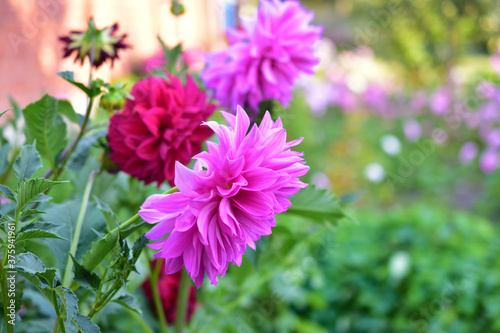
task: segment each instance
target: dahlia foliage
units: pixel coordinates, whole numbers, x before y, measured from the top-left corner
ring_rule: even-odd
[[[207,60],[208,66],[202,74],[202,78],[207,87],[215,90],[215,97],[220,101],[221,106],[236,109],[237,105],[241,105],[251,112],[254,117],[259,110],[259,103],[268,100],[277,100],[286,107],[292,97],[292,92],[295,81],[301,73],[312,74],[314,65],[318,63],[313,51],[313,46],[319,39],[324,28],[310,25],[314,15],[301,6],[298,1],[263,0],[260,4],[255,22],[245,24],[242,30],[233,30],[229,32],[230,45],[228,49],[210,55]]]
[[[176,273],[184,265],[198,288],[202,285],[206,272],[213,285],[217,283],[219,275],[224,276],[230,263],[240,265],[247,245],[255,250],[255,243],[261,236],[271,234],[271,228],[276,225],[275,214],[284,213],[291,204],[288,198],[308,185],[297,179],[309,170],[302,158],[303,154],[292,150],[302,139],[286,142],[286,131],[279,118],[275,123],[267,112],[260,125],[254,124],[250,129],[250,118],[240,106],[236,116],[222,112],[230,127],[212,122],[205,123],[218,135],[219,143],[207,142],[208,150],[195,156],[196,163],[194,172],[176,162],[175,182],[180,192],[167,195],[152,195],[144,202],[139,213],[145,221],[156,225],[146,234],[147,238],[157,241],[149,246],[160,251],[154,256],[166,258],[166,274]]]
[[[213,134],[212,130],[207,126],[201,124],[215,111],[215,105],[206,101],[206,93],[200,90],[192,78],[188,76],[184,87],[178,77],[168,74],[168,80],[160,77],[149,77],[138,82],[132,89],[131,94],[134,99],[127,99],[124,110],[113,115],[110,120],[108,138],[111,151],[110,159],[119,165],[119,169],[147,183],[156,182],[160,185],[166,180],[173,186],[176,161],[185,164],[189,163],[191,157],[201,151],[201,144]]]

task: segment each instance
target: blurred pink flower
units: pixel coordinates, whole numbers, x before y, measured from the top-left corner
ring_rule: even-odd
[[[191,49],[183,52],[182,57],[182,58],[191,72],[195,72],[200,71],[205,67],[205,55],[202,49]]]
[[[163,54],[163,51],[159,51],[152,56],[144,60],[141,65],[141,69],[143,73],[151,74],[154,70],[159,70],[165,67],[166,63],[166,60]]]
[[[414,142],[418,140],[421,136],[422,132],[422,129],[420,123],[414,119],[406,119],[404,122],[404,132],[406,137],[409,141]]]
[[[498,151],[492,149],[488,149],[482,152],[480,159],[480,164],[481,170],[485,173],[491,173],[497,169],[499,165],[499,158]]]
[[[478,147],[476,143],[472,142],[465,142],[467,143],[463,144],[460,150],[459,155],[459,159],[460,163],[464,165],[468,164],[477,156],[478,152]]]
[[[383,88],[378,85],[374,84],[370,84],[364,92],[362,96],[365,104],[370,108],[379,112],[382,116],[386,112],[388,105],[388,97],[386,92]]]
[[[410,103],[411,108],[415,111],[419,111],[423,108],[424,108],[427,103],[427,96],[424,90],[420,90],[416,92],[415,92],[412,97]]]
[[[314,54],[313,46],[320,38],[323,28],[311,25],[314,14],[302,7],[298,1],[265,0],[260,2],[255,24],[246,24],[242,31],[233,30],[229,32],[230,47],[226,50],[209,55],[207,59],[207,67],[201,76],[207,87],[215,90],[215,97],[220,101],[222,106],[234,109],[240,104],[255,115],[259,112],[259,103],[268,100],[278,100],[282,105],[287,106],[292,97],[292,92],[295,81],[301,73],[313,74],[313,68],[319,61]]]
[[[446,86],[441,86],[431,95],[429,104],[432,112],[439,115],[446,113],[450,109],[452,98],[452,94],[450,88]]]

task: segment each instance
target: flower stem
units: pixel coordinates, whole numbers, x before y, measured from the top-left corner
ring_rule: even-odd
[[[54,308],[56,312],[57,318],[56,324],[54,328],[54,332],[58,332],[58,330],[57,326],[59,325],[59,327],[62,333],[66,333],[64,322],[60,314],[59,307],[56,294],[54,290],[52,290],[52,294],[53,298],[52,301]]]
[[[168,325],[166,321],[163,305],[159,294],[158,281],[162,264],[162,260],[157,260],[156,264],[154,267],[150,264],[151,277],[150,279],[151,289],[153,297],[155,309],[160,323],[160,333],[168,333]]]
[[[113,233],[119,231],[117,230],[122,230],[134,224],[140,219],[140,215],[138,213],[136,214],[128,220],[126,221],[118,227],[117,227],[110,231],[110,233]],[[162,194],[169,194],[180,191],[176,188],[178,187],[174,187],[165,192]]]
[[[189,295],[190,284],[189,283],[189,278],[185,269],[183,267],[182,270],[181,279],[178,294],[176,314],[175,329],[175,333],[182,333],[184,328],[185,323],[185,319],[187,311],[187,303]]]
[[[93,106],[94,98],[89,96],[89,100],[85,116],[79,133],[77,137],[73,142],[70,147],[63,152],[61,156],[62,161],[59,167],[54,171],[54,175],[53,180],[57,180],[57,179],[65,168],[65,166],[74,150],[83,136],[85,132],[90,116]],[[49,170],[48,176],[50,176],[50,172]]]
[[[91,190],[95,175],[94,170],[90,175],[85,189],[79,214],[76,226],[75,231],[71,245],[70,252],[71,256],[75,256],[78,245],[79,240],[87,206]],[[68,258],[62,282],[62,286],[69,287],[71,274],[73,267],[73,262],[70,256]]]

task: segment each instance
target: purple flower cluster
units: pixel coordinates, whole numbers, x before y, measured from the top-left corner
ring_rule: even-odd
[[[201,77],[207,87],[215,90],[215,97],[220,101],[222,106],[235,109],[237,105],[242,105],[255,115],[258,111],[259,103],[268,100],[277,100],[286,107],[292,97],[292,92],[295,81],[302,73],[312,74],[314,65],[318,63],[318,59],[314,55],[313,46],[319,39],[324,28],[310,25],[314,14],[305,10],[298,1],[263,0],[260,4],[255,22],[245,24],[242,30],[233,30],[229,32],[230,45],[228,49],[210,55],[207,60],[207,67]]]
[[[255,250],[255,243],[261,236],[271,234],[271,228],[276,224],[275,215],[286,211],[291,204],[288,198],[308,185],[297,179],[309,170],[302,158],[303,153],[292,151],[292,147],[298,145],[302,139],[286,142],[287,135],[280,119],[273,123],[268,111],[258,127],[255,123],[250,129],[250,119],[242,108],[238,107],[236,116],[222,112],[230,127],[213,122],[205,123],[218,135],[219,143],[207,142],[208,151],[202,152],[194,157],[197,161],[193,172],[179,163],[176,164],[175,183],[180,192],[167,195],[152,195],[144,202],[139,213],[144,220],[155,225],[146,235],[149,239],[157,241],[149,246],[159,251],[154,256],[165,258],[165,274],[176,273],[184,265],[198,288],[202,285],[206,272],[213,285],[217,283],[219,275],[224,276],[230,262],[239,266],[247,245]]]

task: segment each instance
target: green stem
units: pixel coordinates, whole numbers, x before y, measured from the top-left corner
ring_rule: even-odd
[[[54,308],[56,312],[57,318],[56,324],[54,328],[54,332],[58,332],[58,327],[57,329],[58,324],[59,324],[61,332],[64,333],[66,333],[64,322],[60,314],[59,307],[56,294],[54,290],[52,290],[52,294],[53,298],[52,301]]]
[[[81,207],[77,221],[75,231],[71,245],[70,252],[71,256],[75,256],[80,236],[84,218],[92,186],[95,174],[95,172],[92,172],[89,177],[84,193]],[[69,255],[67,262],[62,283],[62,286],[69,287],[71,274],[73,267],[73,261]]]
[[[93,107],[94,97],[89,97],[89,101],[84,119],[79,133],[77,137],[73,142],[69,149],[63,153],[63,157],[62,161],[60,165],[57,169],[54,169],[54,175],[53,180],[57,180],[60,175],[64,169],[71,155],[81,139],[85,133],[86,129],[90,116]]]
[[[96,299],[88,315],[91,319],[106,305],[107,305],[112,298],[118,291],[121,287],[122,285],[120,281],[116,281],[113,285],[100,299]]]
[[[118,227],[117,227],[110,231],[110,233],[113,233],[119,231],[117,230],[122,230],[134,224],[140,219],[140,215],[138,214],[136,214],[128,220],[126,221]],[[180,191],[176,188],[178,187],[174,187],[165,192],[162,194],[169,194]]]
[[[168,325],[166,321],[163,305],[161,299],[159,295],[158,280],[162,264],[162,260],[157,260],[155,267],[152,266],[150,262],[150,268],[151,276],[150,281],[154,304],[157,315],[159,319],[160,325],[160,333],[168,333]]]
[[[187,303],[189,295],[189,291],[190,287],[189,278],[185,269],[183,267],[182,271],[180,284],[178,292],[177,306],[176,313],[175,329],[175,333],[182,333],[184,328],[187,309]]]
[[[127,312],[132,316],[141,327],[143,333],[154,333],[154,332],[149,326],[138,313],[134,311],[127,308],[126,307]]]

